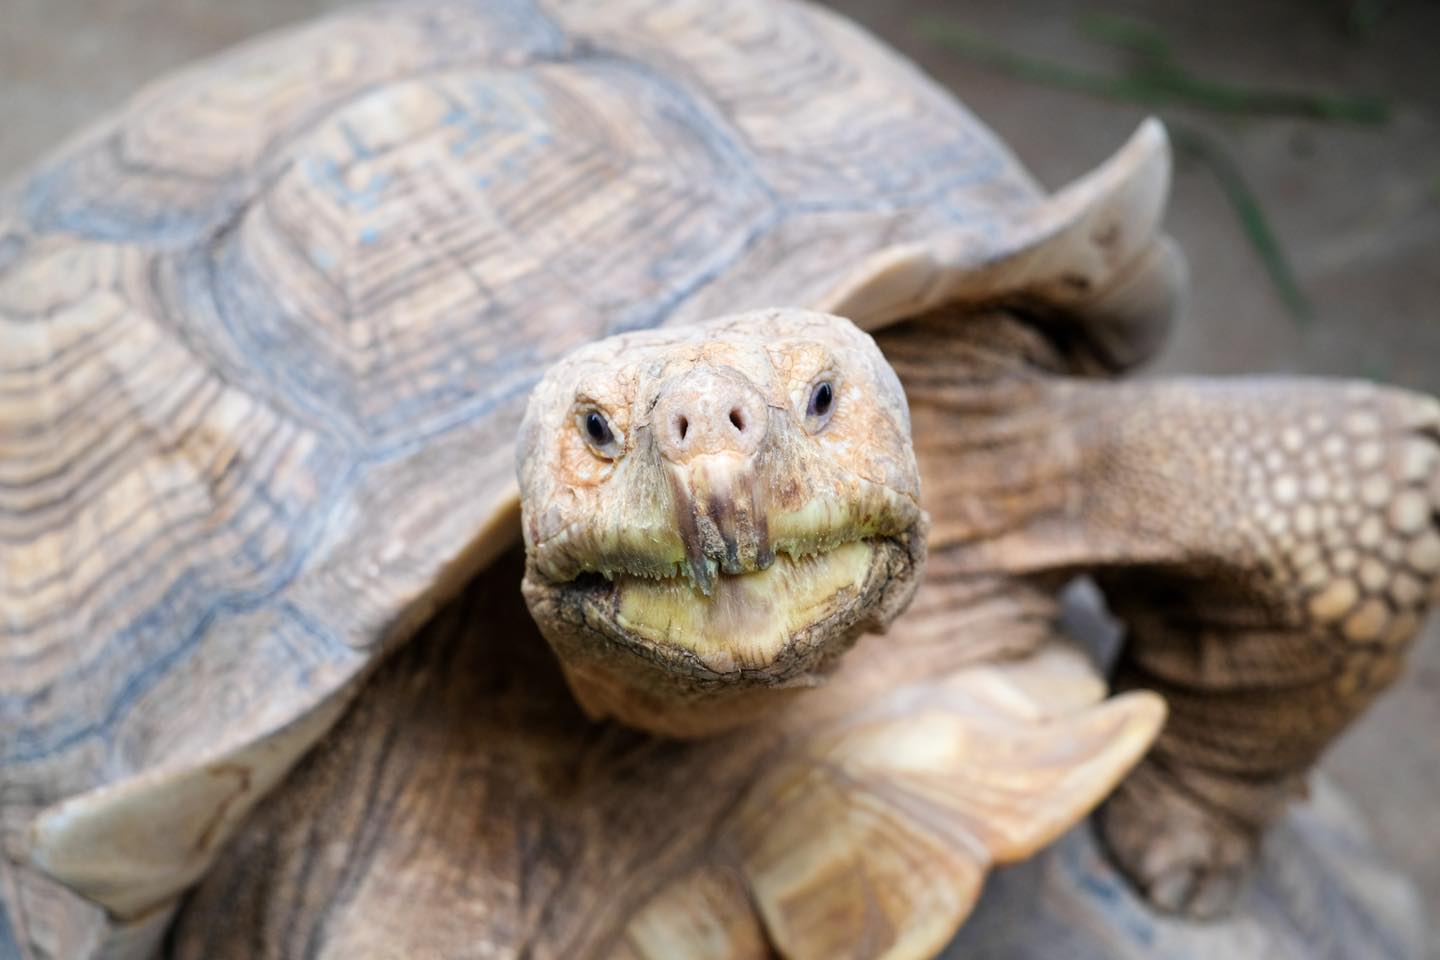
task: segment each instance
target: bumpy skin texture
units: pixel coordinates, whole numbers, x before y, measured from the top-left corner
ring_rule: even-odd
[[[815,686],[862,631],[886,628],[914,594],[924,550],[924,525],[904,392],[871,338],[845,319],[798,310],[771,310],[726,317],[701,325],[624,335],[583,348],[550,370],[533,393],[519,437],[519,476],[528,563],[523,590],[532,613],[564,665],[574,691],[591,715],[670,735],[702,735],[749,721],[799,689]],[[823,391],[823,411],[813,407],[817,391]]]
[[[1224,912],[1256,853],[1262,830],[1281,813],[1322,751],[1396,675],[1428,605],[1436,600],[1440,558],[1440,403],[1430,397],[1368,385],[1296,380],[1185,380],[1123,384],[1074,379],[1061,346],[1033,324],[994,314],[966,319],[941,315],[880,334],[879,341],[907,387],[933,528],[930,564],[1048,578],[1092,571],[1129,634],[1115,682],[1163,692],[1172,715],[1155,749],[1101,811],[1098,828],[1121,867],[1160,908],[1203,917]]]
[[[1130,640],[1115,680],[1123,688],[1141,686],[1163,692],[1173,711],[1165,732],[1145,763],[1106,805],[1099,820],[1105,841],[1122,866],[1159,907],[1206,917],[1224,911],[1255,854],[1262,830],[1303,787],[1304,775],[1328,745],[1397,674],[1427,606],[1436,600],[1440,550],[1440,403],[1396,390],[1284,381],[1248,384],[1181,383],[1142,391],[1126,414],[1113,415],[1115,443],[1127,460],[1116,494],[1128,495],[1115,525],[1145,535],[1147,516],[1170,515],[1168,538],[1185,547],[1184,561],[1100,577],[1115,612],[1129,625]]]

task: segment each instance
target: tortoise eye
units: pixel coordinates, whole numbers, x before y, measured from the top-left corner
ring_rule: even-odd
[[[587,414],[585,423],[587,434],[591,441],[602,446],[611,442],[613,438],[613,434],[602,415],[596,411],[592,411]]]
[[[579,412],[577,416],[577,426],[592,450],[600,456],[612,459],[620,455],[621,445],[613,429],[605,415],[597,409],[589,408]]]
[[[832,381],[826,379],[818,382],[812,387],[806,411],[807,428],[812,432],[820,430],[829,422],[835,406],[835,389]]]

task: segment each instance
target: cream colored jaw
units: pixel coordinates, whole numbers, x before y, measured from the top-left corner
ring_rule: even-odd
[[[621,574],[616,579],[616,623],[630,635],[657,647],[688,651],[719,674],[770,666],[801,630],[824,621],[863,592],[876,549],[870,541],[850,541],[826,552],[797,557],[781,554],[765,569],[736,576],[718,576],[708,597],[700,594],[698,587],[685,579],[653,580]]]
[[[781,496],[746,477],[741,479],[717,465],[700,476],[670,479],[670,497],[658,497],[650,510],[628,512],[626,524],[588,523],[571,527],[533,549],[537,569],[550,583],[563,584],[589,572],[611,579],[622,577],[683,581],[705,592],[721,573],[751,574],[768,568],[778,555],[797,560],[832,551],[848,543],[903,535],[918,524],[921,512],[915,500],[881,485],[854,480],[845,491],[818,491],[790,508],[777,503]],[[728,502],[731,506],[715,510],[716,504]]]

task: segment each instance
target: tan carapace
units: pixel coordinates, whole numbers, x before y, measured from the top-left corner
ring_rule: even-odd
[[[825,10],[784,2],[424,2],[351,10],[247,46],[151,87],[0,196],[0,956],[214,958],[931,956],[959,928],[990,866],[1028,857],[1116,791],[1098,823],[1117,862],[1161,908],[1204,914],[1221,910],[1271,820],[1325,745],[1394,676],[1440,573],[1440,403],[1395,390],[1320,382],[1112,382],[1159,343],[1183,285],[1179,257],[1157,231],[1170,173],[1164,132],[1152,121],[1098,171],[1048,196],[979,122],[897,56]],[[1115,695],[1058,628],[1056,589],[1090,571],[1130,630]]]

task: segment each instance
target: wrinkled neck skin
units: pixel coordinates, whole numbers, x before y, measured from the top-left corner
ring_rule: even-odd
[[[954,308],[899,324],[876,334],[877,341],[905,387],[911,411],[914,447],[924,482],[922,501],[931,521],[930,552],[945,555],[945,567],[980,574],[1022,574],[1050,568],[1070,531],[1067,521],[1081,511],[1084,493],[1077,482],[1094,447],[1076,434],[1105,426],[1090,421],[1081,398],[1089,381],[1066,376],[1073,369],[1097,366],[1068,353],[1062,340],[1046,333],[1044,325],[1015,311]]]
[[[768,311],[717,320],[702,326],[623,335],[582,349],[552,369],[533,394],[519,441],[519,470],[527,561],[523,592],[535,620],[557,654],[576,698],[589,714],[670,736],[703,736],[754,721],[823,679],[862,632],[884,630],[911,598],[924,559],[925,525],[903,391],[872,340],[846,320],[800,311]]]
[[[905,387],[911,411],[914,448],[924,481],[922,504],[933,521],[928,545],[936,566],[955,576],[1047,577],[1056,583],[1075,573],[1115,565],[1190,565],[1208,533],[1196,527],[1212,524],[1201,508],[1216,495],[1218,478],[1200,468],[1185,476],[1159,477],[1175,438],[1187,430],[1201,447],[1220,435],[1217,426],[1194,417],[1195,386],[1189,381],[1115,382],[1112,368],[1090,342],[1069,339],[1074,323],[1050,322],[1021,308],[945,309],[879,332],[877,340]],[[1216,543],[1214,553],[1221,557],[1230,545]]]

